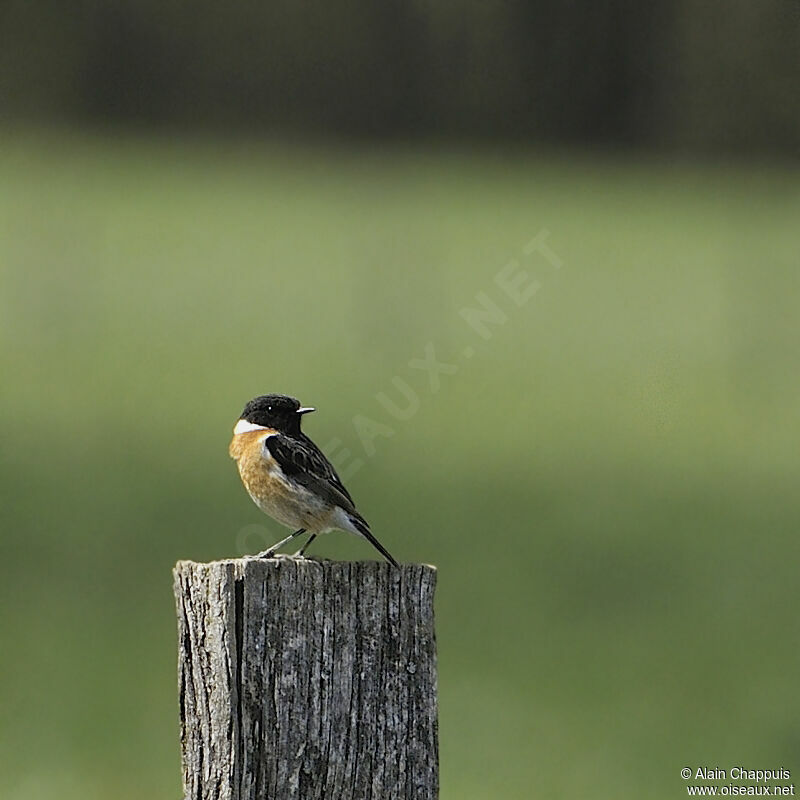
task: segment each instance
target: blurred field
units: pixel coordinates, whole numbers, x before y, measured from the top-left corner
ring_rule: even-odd
[[[682,766],[800,769],[798,464],[800,172],[795,168],[676,164],[560,154],[533,156],[394,148],[355,150],[234,142],[111,139],[35,134],[0,136],[0,327],[2,360],[0,549],[0,796],[13,800],[174,800],[180,795],[171,567],[177,558],[212,559],[259,549],[282,533],[246,497],[226,452],[230,430],[245,400],[266,390],[291,393],[319,409],[305,427],[322,444],[337,438],[367,465],[348,482],[362,511],[397,558],[437,563],[443,800],[546,797],[675,798],[683,795]],[[543,284],[531,302],[519,309],[500,293],[493,276],[514,257]],[[485,342],[458,315],[482,291],[509,315]],[[459,366],[434,395],[424,372],[407,366],[431,341],[439,359]],[[394,376],[415,387],[421,406],[410,421],[394,421],[374,396],[381,391],[403,404]],[[359,412],[393,429],[368,459],[351,423]],[[543,228],[565,265],[560,271],[522,256],[522,247]],[[337,533],[313,549],[329,557],[372,558],[366,545]]]

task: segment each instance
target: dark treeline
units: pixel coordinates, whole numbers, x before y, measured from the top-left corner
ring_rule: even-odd
[[[7,118],[246,128],[317,135],[498,137],[535,142],[561,142],[768,153],[794,153],[800,141],[800,2],[796,0],[608,0],[505,0],[467,4],[405,0],[274,0],[267,2],[192,0],[76,0],[0,0],[0,111]]]

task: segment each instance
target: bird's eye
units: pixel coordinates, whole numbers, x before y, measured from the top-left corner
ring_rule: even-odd
[[[273,409],[273,406],[269,405],[267,408],[267,412],[270,413],[272,413]]]

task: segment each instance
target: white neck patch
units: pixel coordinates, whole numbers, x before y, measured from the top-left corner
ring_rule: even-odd
[[[259,430],[269,430],[267,427],[255,424],[243,419],[239,419],[233,430],[234,435],[246,433]]]

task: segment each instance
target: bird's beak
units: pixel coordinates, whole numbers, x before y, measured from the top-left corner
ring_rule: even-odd
[[[301,415],[315,411],[315,407],[302,407],[298,409],[297,410],[297,414]]]

